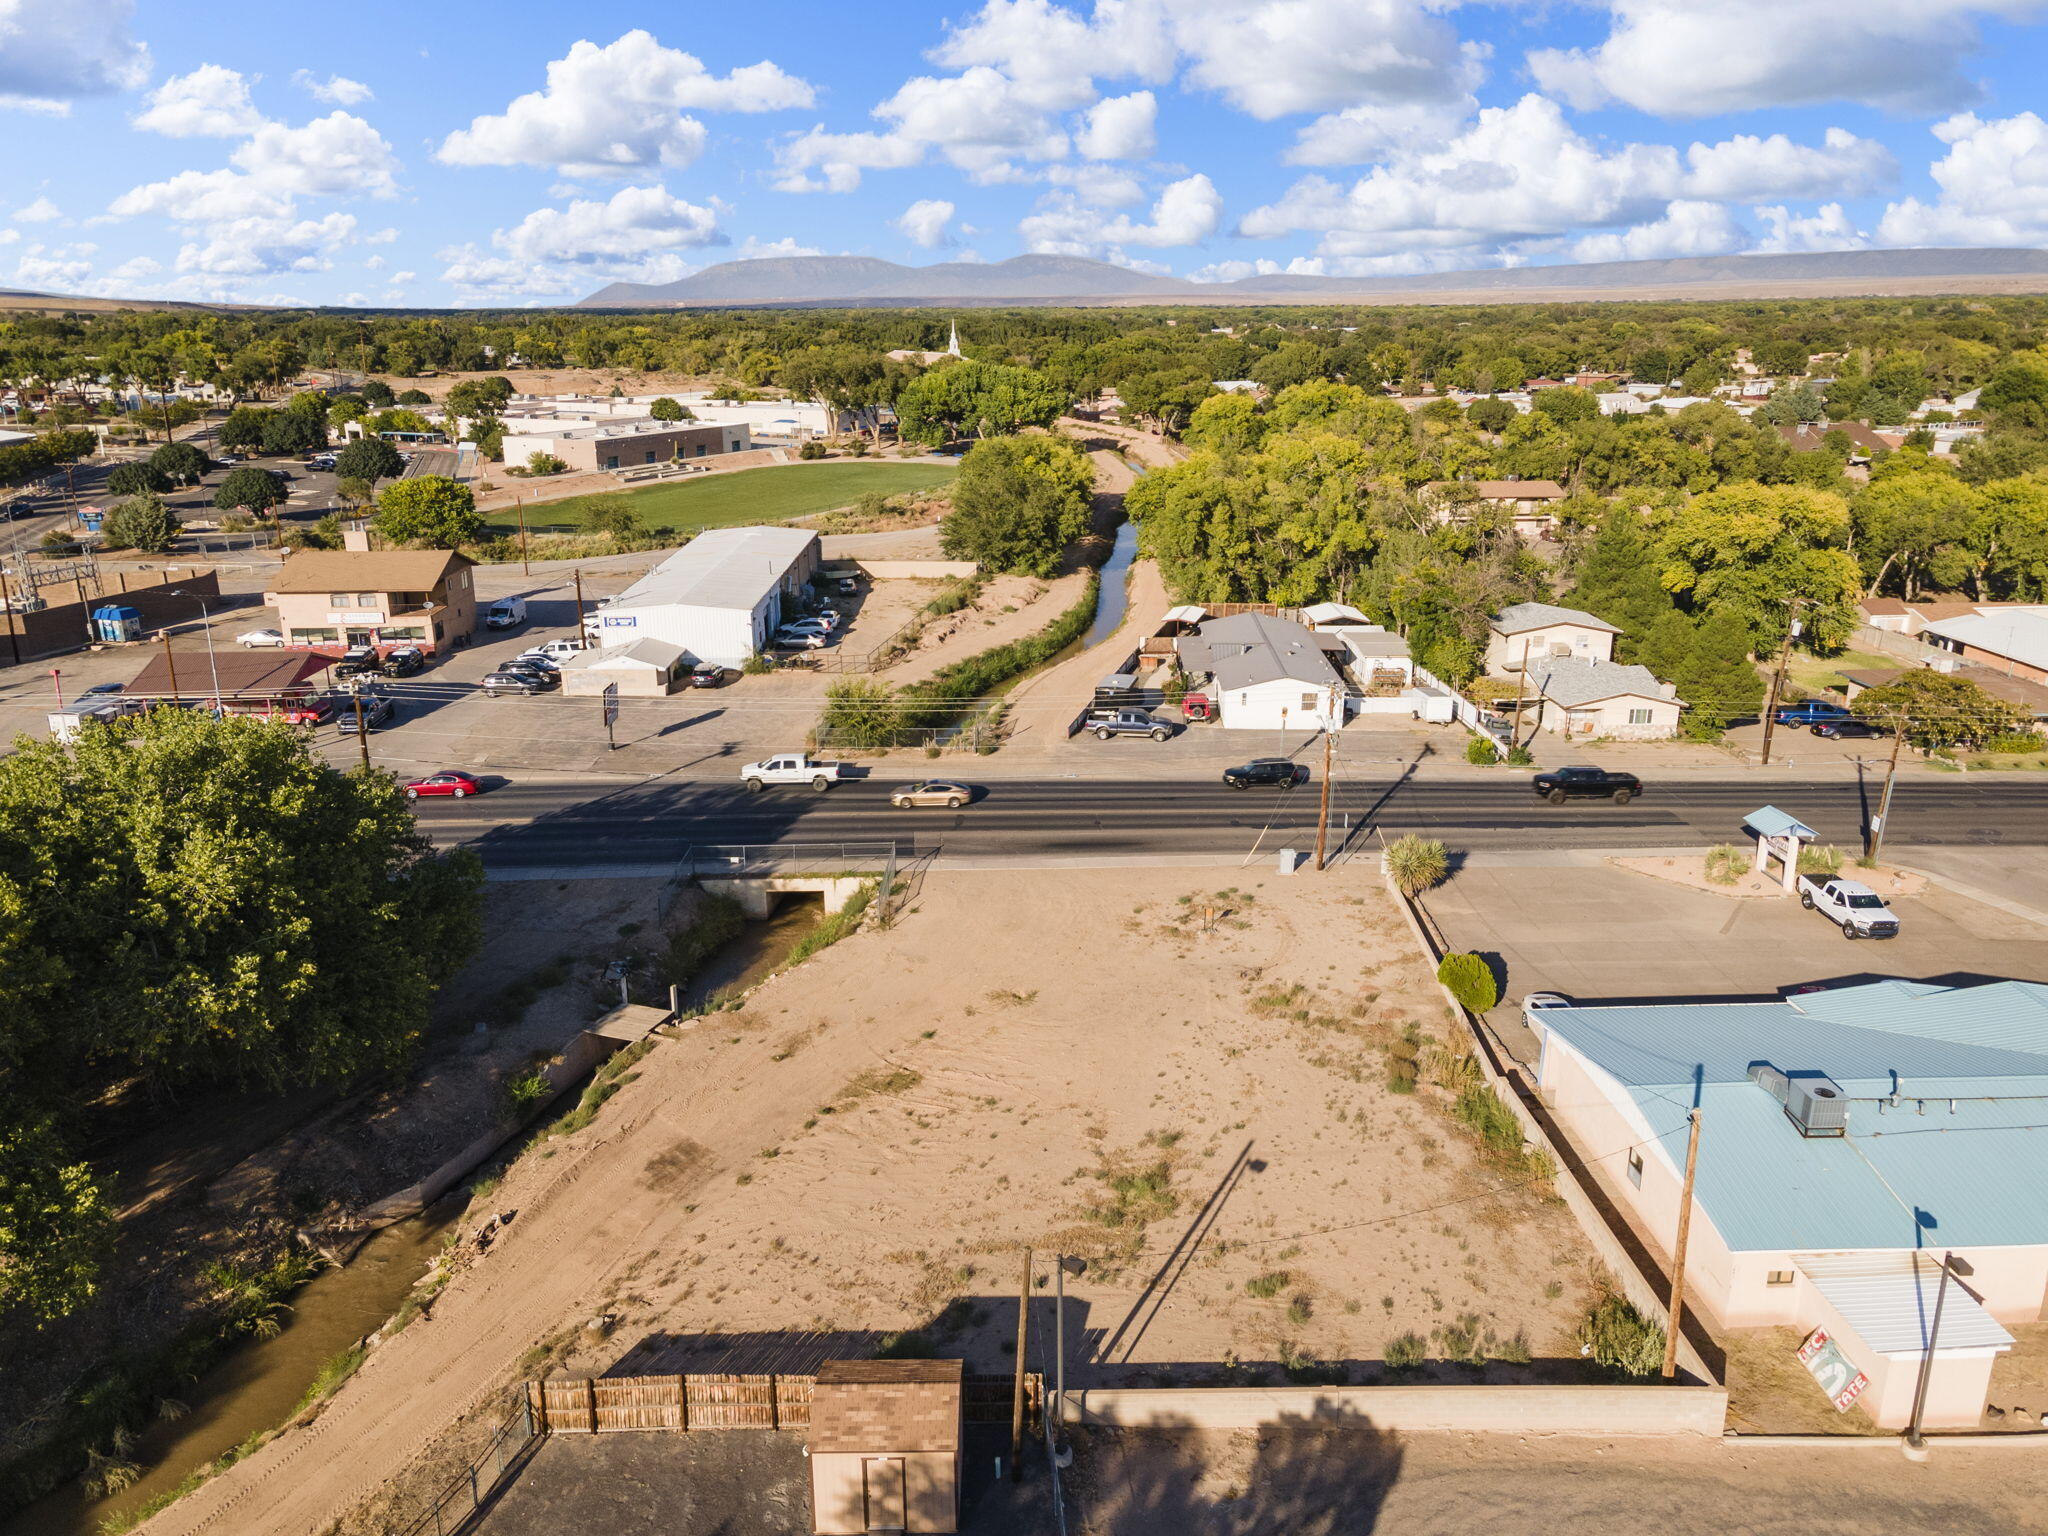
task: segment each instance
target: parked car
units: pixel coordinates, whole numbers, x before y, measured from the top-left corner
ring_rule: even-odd
[[[492,672],[483,679],[481,686],[486,695],[513,694],[536,694],[546,691],[551,683],[536,672],[523,669],[513,670],[508,668]]]
[[[558,661],[580,653],[587,647],[583,641],[565,638],[557,638],[531,648],[528,654],[538,653],[552,660]]]
[[[350,647],[340,659],[333,664],[332,675],[339,679],[362,673],[378,671],[381,664],[379,654],[373,645],[356,645]]]
[[[482,782],[466,772],[455,770],[445,770],[408,782],[403,790],[408,800],[433,796],[445,796],[459,799],[480,793],[482,789]]]
[[[1222,781],[1232,788],[1241,790],[1254,785],[1288,787],[1309,781],[1310,773],[1308,766],[1285,758],[1256,759],[1240,766],[1224,769]]]
[[[776,633],[773,642],[776,647],[784,649],[819,649],[825,647],[827,640],[825,636],[816,632],[781,630]]]
[[[120,682],[110,682],[92,686],[83,690],[83,696],[108,695],[115,695],[123,693],[126,685]]]
[[[734,680],[739,674],[731,669],[715,665],[705,664],[693,668],[686,678],[687,687],[698,689],[721,688]]]
[[[1900,921],[1879,894],[1863,882],[1822,875],[1801,875],[1798,881],[1802,906],[1821,913],[1839,926],[1845,939],[1896,937],[1901,928]]]
[[[1589,766],[1572,766],[1537,775],[1531,780],[1536,794],[1556,805],[1575,798],[1610,798],[1618,805],[1624,804],[1642,792],[1641,782],[1635,775]]]
[[[1161,743],[1172,735],[1172,725],[1140,710],[1119,710],[1113,716],[1094,719],[1087,727],[1100,740],[1107,740],[1114,736],[1143,735]]]
[[[416,675],[426,670],[427,662],[425,654],[418,647],[406,646],[395,649],[384,657],[379,669],[384,676],[396,678]]]
[[[236,643],[245,648],[279,648],[285,644],[285,637],[278,629],[260,628],[239,634],[236,638]]]
[[[936,806],[957,810],[968,804],[974,798],[970,787],[951,781],[927,780],[901,786],[891,791],[890,802],[895,809]]]
[[[859,583],[857,579],[852,577],[840,577],[833,584],[836,591],[843,595],[853,595],[859,592]]]
[[[507,629],[516,627],[527,620],[526,602],[522,597],[512,596],[494,600],[486,612],[485,619],[486,627],[492,629]]]
[[[1810,699],[1776,709],[1773,717],[1777,724],[1784,726],[1817,726],[1823,723],[1849,717],[1851,712],[1847,707],[1824,700]]]
[[[784,753],[741,768],[740,775],[743,785],[750,792],[759,792],[772,784],[807,784],[815,791],[824,792],[844,776],[839,764],[818,762],[805,753]]]
[[[543,651],[536,649],[520,653],[507,666],[525,666],[538,669],[550,676],[558,675],[560,669],[555,659]]]
[[[1815,736],[1830,739],[1868,738],[1885,736],[1889,733],[1881,726],[1851,717],[1822,721],[1813,725],[1812,732]]]
[[[547,687],[559,683],[560,671],[551,661],[527,657],[520,657],[498,664],[496,671],[530,675]]]
[[[781,626],[784,633],[807,633],[830,634],[836,626],[832,623],[815,617],[806,617],[789,621]]]
[[[1524,1011],[1541,1011],[1551,1009],[1575,1007],[1569,997],[1559,993],[1546,991],[1537,991],[1529,994],[1524,998]]]
[[[363,729],[374,730],[391,721],[397,711],[391,698],[368,688],[353,693],[335,716],[335,724],[344,735],[356,732],[359,716]]]

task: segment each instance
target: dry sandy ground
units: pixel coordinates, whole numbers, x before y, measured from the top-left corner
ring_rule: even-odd
[[[1086,584],[1086,574],[1078,573],[1047,582],[1024,576],[997,576],[989,579],[975,602],[953,614],[936,619],[920,636],[918,647],[908,656],[878,675],[891,686],[923,680],[944,667],[981,652],[1038,633],[1080,598]]]
[[[520,1213],[503,1238],[446,1290],[431,1316],[383,1346],[310,1428],[291,1432],[157,1517],[150,1531],[305,1536],[375,1495],[456,1421],[526,1370],[535,1343],[572,1341],[582,1319],[615,1312],[613,1336],[569,1363],[603,1369],[643,1341],[686,1355],[724,1352],[737,1332],[768,1332],[787,1345],[813,1334],[892,1332],[949,1319],[937,1342],[988,1367],[1002,1363],[1002,1295],[1015,1287],[1019,1244],[1093,1255],[1091,1272],[1072,1288],[1093,1376],[1214,1377],[1271,1378],[1282,1354],[1346,1363],[1363,1380],[1391,1335],[1432,1330],[1465,1314],[1554,1358],[1585,1299],[1580,1239],[1564,1211],[1484,1166],[1429,1098],[1390,1094],[1377,1038],[1444,1017],[1394,910],[1366,871],[1253,881],[1234,893],[1208,872],[1091,870],[928,876],[893,930],[863,932],[656,1050],[592,1125],[517,1164],[492,1202]],[[1162,1263],[1223,1189],[1208,1235],[1183,1269]],[[1269,1298],[1248,1294],[1247,1281],[1285,1271]],[[1140,1175],[1121,1197],[1103,1175]]]

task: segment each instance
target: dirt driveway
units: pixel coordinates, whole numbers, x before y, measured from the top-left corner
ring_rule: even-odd
[[[819,1352],[868,1353],[888,1334],[917,1329],[931,1346],[1000,1369],[1020,1246],[1090,1255],[1089,1272],[1068,1291],[1078,1380],[1278,1380],[1291,1371],[1371,1381],[1389,1340],[1410,1332],[1435,1356],[1455,1331],[1519,1374],[1577,1368],[1567,1330],[1586,1302],[1581,1240],[1564,1211],[1482,1162],[1431,1091],[1389,1090],[1389,1042],[1444,1026],[1440,1007],[1397,915],[1367,871],[1224,890],[1187,872],[1150,870],[930,875],[891,931],[862,933],[656,1050],[591,1126],[522,1160],[492,1199],[519,1216],[485,1259],[456,1278],[431,1314],[381,1348],[311,1427],[289,1433],[159,1516],[150,1531],[304,1536],[372,1497],[388,1516],[389,1483],[451,1424],[530,1368],[536,1343],[582,1369]],[[575,1344],[580,1322],[602,1312],[618,1320],[603,1344]]]

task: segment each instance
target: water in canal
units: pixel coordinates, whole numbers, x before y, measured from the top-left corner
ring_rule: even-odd
[[[1138,531],[1135,521],[1127,520],[1118,527],[1111,554],[1100,570],[1097,606],[1092,625],[1079,643],[1082,650],[1091,648],[1109,637],[1122,623],[1126,609],[1128,573],[1137,553]]]

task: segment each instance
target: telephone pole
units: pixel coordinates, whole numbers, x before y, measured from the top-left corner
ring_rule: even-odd
[[[530,576],[530,564],[528,556],[527,530],[524,509],[523,496],[516,499],[516,507],[519,530],[520,548],[523,574]]]
[[[1527,672],[1531,641],[1525,638],[1518,675],[1518,687],[1514,713],[1510,719],[1510,747],[1520,744],[1522,717],[1521,713],[1526,694]]]
[[[172,701],[177,702],[179,695],[170,632],[167,628],[160,631],[169,679]]]
[[[1683,1311],[1685,1270],[1701,1124],[1700,1110],[1696,1107],[1689,1112],[1690,1129],[1673,1264],[1665,1356],[1661,1370],[1662,1379],[1669,1380],[1674,1378]]]
[[[1790,600],[1790,620],[1773,675],[1764,721],[1764,733],[1759,766],[1768,766],[1777,709],[1780,701],[1792,643],[1802,630],[1797,615],[1804,600],[1796,597]]]
[[[585,639],[584,620],[584,602],[581,584],[580,567],[574,573],[577,625],[576,640],[579,645],[583,644]]]
[[[1317,837],[1315,851],[1315,869],[1319,872],[1325,868],[1325,852],[1329,818],[1331,771],[1333,748],[1333,734],[1327,727],[1324,732],[1325,751],[1319,805]]]
[[[372,767],[369,748],[364,701],[361,692],[354,694],[355,727],[361,758],[361,766],[367,776]]]
[[[1025,1389],[1029,1311],[1032,1274],[1032,1251],[1027,1247],[1024,1252],[1023,1268],[1019,1299],[1014,1377],[1010,1474],[1012,1483],[1021,1481],[1021,1457],[1023,1445],[1025,1405]]]
[[[1902,747],[1906,720],[1902,709],[1895,723],[1894,739],[1880,800],[1879,810],[1870,827],[1866,840],[1866,857],[1874,862],[1880,853],[1887,827],[1889,809]]]
[[[0,611],[4,611],[8,629],[8,637],[13,665],[19,665],[21,661],[19,638],[10,588],[7,581],[4,567],[0,567]]]

